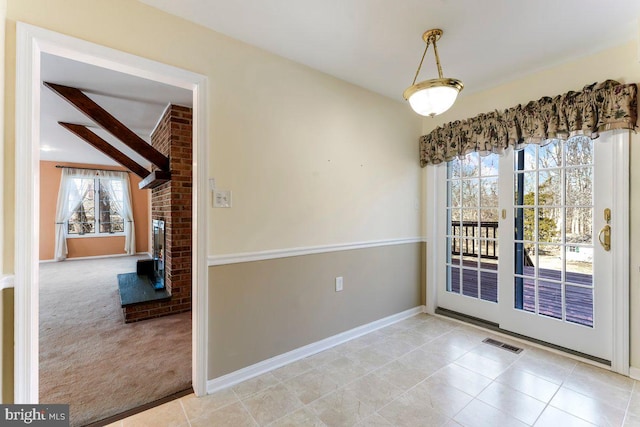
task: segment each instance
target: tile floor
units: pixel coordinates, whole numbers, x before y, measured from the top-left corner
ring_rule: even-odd
[[[640,386],[633,380],[575,360],[519,343],[509,342],[525,349],[519,355],[481,342],[486,337],[509,341],[476,328],[438,317],[421,314],[209,396],[198,398],[190,395],[115,423],[108,427],[169,426],[181,427],[260,426],[491,426],[640,426]]]

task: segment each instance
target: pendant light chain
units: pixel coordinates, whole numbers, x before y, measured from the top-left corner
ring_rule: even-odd
[[[443,77],[442,67],[441,66],[438,53],[437,48],[435,37],[434,36],[433,43],[435,56],[438,72],[439,78],[442,79]]]
[[[412,84],[413,85],[414,85],[416,81],[420,71],[426,54],[431,40],[429,40],[428,42],[427,40],[426,46],[424,51],[420,62],[414,78]]]

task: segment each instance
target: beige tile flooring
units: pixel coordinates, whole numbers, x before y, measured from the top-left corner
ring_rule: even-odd
[[[482,330],[438,317],[421,314],[211,395],[201,398],[190,395],[110,425],[119,427],[148,426],[192,426],[279,426],[491,426],[640,426],[640,386],[632,379],[540,349],[510,342],[525,349],[519,355],[481,342],[486,337],[509,341]]]

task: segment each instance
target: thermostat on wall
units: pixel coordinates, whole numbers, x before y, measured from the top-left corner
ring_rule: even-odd
[[[213,191],[213,208],[230,208],[232,205],[231,190],[217,190],[217,189]]]

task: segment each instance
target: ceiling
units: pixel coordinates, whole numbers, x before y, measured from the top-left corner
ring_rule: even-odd
[[[397,100],[402,100],[402,93],[411,83],[425,46],[421,38],[424,30],[440,27],[444,32],[438,48],[445,77],[461,79],[465,85],[462,95],[485,89],[559,63],[628,41],[638,36],[638,20],[640,16],[640,1],[635,0],[303,0],[139,0],[144,3],[210,28],[214,30]],[[431,49],[418,81],[438,77]]]
[[[632,40],[639,35],[640,0],[483,0],[189,0],[139,0],[144,3],[210,28],[216,31],[402,102],[402,93],[411,83],[425,46],[421,36],[429,28],[442,28],[444,34],[438,45],[444,75],[462,80],[465,86],[462,96],[491,87],[563,62]],[[191,106],[193,97],[190,91],[51,55],[42,54],[42,80],[78,88],[147,141],[160,116],[169,103]],[[46,160],[113,165],[117,164],[56,123],[62,121],[91,126],[93,131],[142,165],[148,167],[149,163],[93,123],[50,90],[43,86],[41,105],[41,159]],[[431,49],[418,80],[437,77]]]
[[[182,89],[126,74],[48,54],[43,54],[41,60],[41,75],[43,81],[76,87],[146,141],[150,143],[150,135],[165,109],[169,103],[192,107],[192,91]],[[89,126],[91,130],[144,167],[149,167],[149,162],[98,126],[50,89],[41,85],[41,97],[40,156],[41,160],[106,165],[117,165],[117,163],[62,127],[56,122],[61,121]]]

